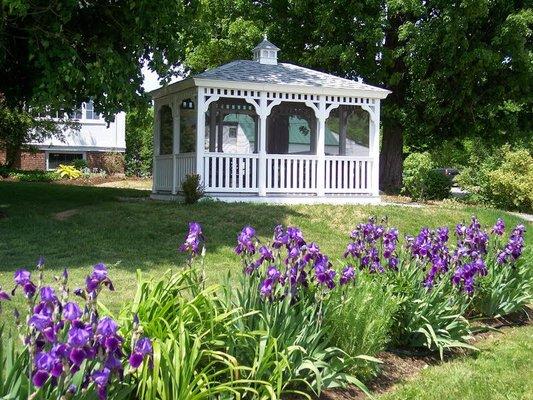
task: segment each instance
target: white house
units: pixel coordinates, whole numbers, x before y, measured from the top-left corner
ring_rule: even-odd
[[[35,152],[22,152],[14,167],[27,170],[36,169],[46,170],[55,169],[60,164],[68,164],[77,159],[85,159],[89,167],[107,170],[111,172],[123,172],[123,154],[126,148],[125,139],[125,113],[119,113],[114,116],[114,120],[108,124],[101,116],[94,111],[92,101],[82,104],[82,108],[70,114],[68,118],[77,122],[80,129],[69,129],[63,133],[63,137],[47,139],[42,142],[29,143],[38,150]]]
[[[379,143],[380,101],[390,94],[388,90],[294,65],[277,62],[278,48],[265,38],[253,51],[254,60],[238,60],[150,92],[154,100],[154,169],[153,198],[169,199],[178,196],[183,180],[187,174],[196,173],[200,175],[206,192],[212,197],[225,201],[247,201],[293,203],[321,203],[372,202],[379,201]]]

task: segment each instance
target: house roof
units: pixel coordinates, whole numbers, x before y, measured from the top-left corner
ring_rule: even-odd
[[[274,65],[268,64],[262,64],[256,61],[248,60],[237,60],[213,69],[208,70],[193,77],[195,79],[218,80],[222,81],[245,82],[265,84],[288,85],[310,87],[323,87],[337,89],[346,89],[368,91],[379,93],[391,93],[388,90],[344,78],[303,67],[287,63],[279,63]]]

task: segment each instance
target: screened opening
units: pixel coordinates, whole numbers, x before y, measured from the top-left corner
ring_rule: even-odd
[[[355,156],[360,156],[365,157],[369,155],[369,134],[370,120],[369,113],[358,106],[349,106],[343,105],[331,111],[326,123],[325,151],[326,155]]]
[[[258,135],[258,119],[255,109],[252,105],[241,99],[229,99],[225,98],[211,103],[206,114],[205,143],[205,150],[208,152],[222,152],[236,154],[248,154],[257,152]]]
[[[171,108],[167,105],[163,105],[160,110],[160,126],[159,130],[160,138],[159,144],[160,144],[159,154],[164,155],[173,154],[173,117]]]
[[[197,117],[194,103],[190,98],[182,101],[180,108],[180,144],[179,148],[181,153],[190,153],[195,152],[196,146],[196,133]]]
[[[83,159],[83,153],[48,153],[48,169],[52,170],[58,168],[60,164],[67,165],[72,165],[76,160]]]
[[[304,104],[296,102],[285,102],[273,108],[267,120],[267,153],[272,154],[316,154],[316,147],[317,121],[314,111]]]

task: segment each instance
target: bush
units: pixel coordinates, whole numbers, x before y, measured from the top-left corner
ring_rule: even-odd
[[[427,200],[442,200],[449,197],[452,185],[452,179],[444,174],[444,173],[438,170],[433,169],[433,170],[428,171],[425,179],[426,195]]]
[[[182,191],[184,196],[184,200],[186,204],[195,204],[200,199],[204,196],[204,188],[201,184],[201,179],[200,175],[196,174],[188,174],[185,179],[182,183]]]
[[[138,109],[127,113],[126,118],[126,134],[125,173],[128,175],[140,176],[141,177],[152,175],[153,149],[153,107],[147,110],[143,109]]]
[[[468,167],[463,170],[456,179],[459,185],[470,193],[470,200],[483,203],[505,209],[533,212],[533,158],[527,150],[521,149],[513,151],[506,145],[499,149],[472,155]]]
[[[441,200],[449,196],[452,183],[450,178],[446,176],[437,170],[435,170],[435,166],[429,153],[412,153],[404,160],[403,171],[403,192],[409,195],[414,201],[423,200],[436,199]]]
[[[88,168],[88,165],[86,160],[82,158],[83,159],[76,159],[72,164],[77,170],[82,171],[87,168]]]
[[[32,171],[13,171],[8,174],[8,176],[16,180],[23,182],[48,182],[55,181],[61,179],[61,176],[55,171],[49,171],[36,170]]]

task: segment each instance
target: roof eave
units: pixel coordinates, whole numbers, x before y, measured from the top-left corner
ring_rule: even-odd
[[[184,79],[161,87],[148,92],[149,95],[151,95],[152,99],[156,99],[185,90],[198,86],[194,82],[195,78],[189,77]]]
[[[194,78],[195,86],[208,87],[215,87],[227,89],[236,89],[247,90],[283,92],[304,94],[327,95],[335,95],[384,99],[392,92],[389,90],[376,87],[373,90],[345,88],[337,88],[321,86],[291,85],[287,84],[259,83],[243,81],[234,81],[214,79]]]

